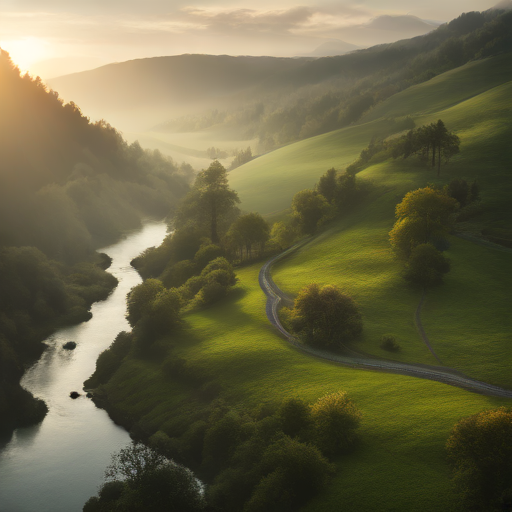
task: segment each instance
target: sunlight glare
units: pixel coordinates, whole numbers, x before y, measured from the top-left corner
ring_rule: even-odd
[[[22,73],[29,72],[32,65],[41,60],[51,57],[48,47],[49,43],[44,39],[32,37],[26,37],[21,39],[4,41],[0,41],[0,47],[9,53],[14,64],[17,65]]]

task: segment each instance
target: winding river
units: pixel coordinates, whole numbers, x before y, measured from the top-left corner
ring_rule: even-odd
[[[79,512],[88,498],[96,493],[102,481],[104,470],[110,461],[110,455],[131,442],[127,432],[113,423],[104,410],[96,408],[92,401],[83,395],[74,401],[68,396],[71,391],[82,392],[83,382],[93,373],[97,357],[114,339],[119,331],[130,329],[125,317],[126,295],[131,288],[142,281],[130,264],[131,259],[147,247],[159,245],[166,235],[166,225],[162,222],[145,223],[141,230],[131,233],[118,243],[101,249],[113,259],[109,272],[118,278],[119,284],[107,300],[93,304],[92,309],[93,316],[90,321],[60,330],[45,341],[48,347],[39,361],[27,371],[22,380],[22,385],[47,403],[49,412],[43,422],[35,426],[16,430],[10,442],[0,451],[0,512]],[[63,350],[62,345],[71,340],[78,344],[74,351]]]

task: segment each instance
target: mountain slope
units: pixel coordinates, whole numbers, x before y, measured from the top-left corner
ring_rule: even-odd
[[[506,55],[473,62],[412,87],[395,95],[372,110],[362,119],[363,123],[309,139],[290,145],[262,156],[228,173],[230,184],[240,194],[242,209],[268,214],[289,208],[293,195],[301,189],[312,187],[329,167],[342,168],[353,162],[374,136],[388,135],[401,128],[392,121],[410,115],[415,118],[439,112],[512,80],[512,54]],[[463,116],[457,129],[462,129],[467,118]],[[475,107],[476,116],[480,115]]]

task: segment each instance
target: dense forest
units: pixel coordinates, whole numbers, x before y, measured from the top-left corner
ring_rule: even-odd
[[[179,166],[159,153],[143,150],[138,143],[127,145],[119,132],[104,121],[91,123],[73,102],[64,104],[56,92],[47,89],[41,81],[20,73],[5,51],[0,52],[0,155],[0,296],[0,429],[9,429],[16,425],[29,423],[45,413],[45,405],[30,400],[29,394],[20,388],[18,382],[25,364],[39,355],[44,347],[41,342],[57,325],[87,320],[90,316],[88,309],[92,302],[106,297],[117,281],[103,270],[109,266],[108,258],[98,256],[94,249],[116,240],[123,231],[139,227],[143,219],[150,216],[163,218],[177,199],[187,192],[192,170],[187,164]]]
[[[359,119],[380,102],[412,85],[426,81],[435,76],[475,59],[488,57],[509,51],[512,46],[512,12],[494,9],[483,12],[469,12],[425,35],[350,53],[345,55],[304,61],[301,65],[284,70],[279,79],[274,78],[272,93],[265,94],[254,92],[254,99],[241,107],[228,110],[213,110],[201,115],[189,116],[173,120],[161,125],[157,129],[172,131],[191,131],[215,128],[238,127],[245,139],[259,137],[261,151],[343,127]]]

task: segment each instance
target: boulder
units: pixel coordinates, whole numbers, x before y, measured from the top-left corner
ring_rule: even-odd
[[[72,341],[67,341],[63,346],[64,349],[70,350],[74,350],[76,347],[76,342]]]
[[[69,396],[73,399],[75,399],[79,397],[80,395],[81,397],[80,393],[76,392],[77,391],[72,391]]]

